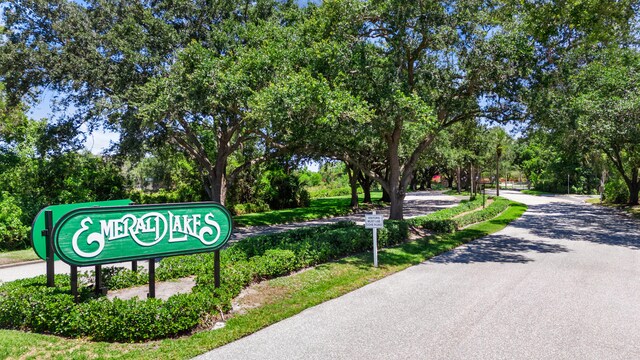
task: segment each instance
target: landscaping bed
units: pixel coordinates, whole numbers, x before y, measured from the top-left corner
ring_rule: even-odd
[[[160,281],[195,275],[196,284],[191,293],[171,296],[167,301],[156,299],[132,299],[128,300],[95,298],[89,287],[81,287],[80,303],[75,304],[71,295],[68,275],[56,275],[56,288],[47,288],[45,276],[11,282],[0,286],[0,327],[73,337],[79,337],[112,342],[134,342],[178,336],[206,326],[220,314],[230,312],[233,298],[250,284],[292,273],[298,270],[355,254],[363,254],[371,249],[371,231],[347,222],[302,229],[245,239],[222,251],[222,286],[215,290],[213,286],[213,254],[205,254],[168,258],[161,261],[156,272],[156,279]],[[403,244],[408,237],[410,223],[419,224],[425,216],[407,221],[385,221],[385,228],[379,231],[379,246],[383,248]],[[147,275],[144,271],[134,272],[121,267],[104,272],[105,285],[111,289],[121,289],[147,283]],[[494,204],[511,205],[509,201],[498,198],[488,208],[456,218],[455,224],[492,217],[502,211]],[[460,204],[460,210],[444,209],[449,218],[469,210],[475,203]]]

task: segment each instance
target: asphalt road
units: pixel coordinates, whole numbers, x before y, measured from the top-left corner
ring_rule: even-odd
[[[452,196],[444,195],[440,192],[430,191],[421,191],[408,194],[405,199],[404,206],[404,212],[406,218],[422,215],[447,207],[455,206],[460,199]],[[364,219],[364,214],[352,214],[350,215],[330,218],[311,221],[268,226],[260,226],[246,227],[234,229],[230,242],[238,241],[246,237],[289,230],[302,226],[317,226],[342,221],[353,221],[357,223],[363,223]],[[46,264],[43,260],[27,264],[23,264],[12,266],[0,267],[0,282],[7,282],[36,276],[46,274]],[[70,273],[70,266],[60,261],[55,261],[55,274],[66,274]],[[120,263],[104,266],[115,266],[130,267],[132,263]],[[378,213],[388,217],[389,208],[378,210]],[[92,270],[94,267],[83,267],[78,269],[80,272]],[[138,261],[138,265],[146,267],[148,265],[147,261]]]
[[[638,303],[640,292],[640,223],[613,211],[582,203],[576,197],[535,197],[502,190],[501,195],[529,204],[529,209],[522,217],[503,230],[359,289],[341,297],[312,308],[251,335],[203,355],[199,359],[640,359],[640,307]]]

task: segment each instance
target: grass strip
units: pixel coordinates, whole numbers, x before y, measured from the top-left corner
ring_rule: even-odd
[[[528,190],[524,189],[526,190],[520,190],[520,191],[522,194],[538,196],[545,196],[554,195],[550,193],[542,191],[534,190]]]
[[[340,196],[324,198],[312,199],[309,207],[301,208],[278,210],[240,215],[234,217],[234,224],[241,226],[247,226],[270,225],[301,221],[306,221],[329,217],[344,215],[348,214],[352,212],[350,205],[350,195]],[[372,201],[377,202],[382,198],[382,192],[371,192]],[[358,201],[362,202],[364,198],[361,194]]]
[[[21,250],[4,252],[0,252],[0,265],[4,265],[34,260],[38,260],[39,258],[33,250],[34,249],[24,249],[26,250]]]
[[[325,301],[338,297],[374,281],[417,264],[472,240],[485,236],[500,230],[527,211],[525,205],[512,202],[509,208],[494,219],[473,225],[455,233],[433,236],[392,248],[382,250],[379,254],[380,268],[372,268],[371,263],[371,253],[363,253],[319,266],[294,275],[271,280],[264,283],[277,295],[261,306],[229,319],[225,328],[213,331],[205,331],[181,338],[132,344],[118,344],[72,339],[8,330],[0,330],[0,358],[99,359],[171,359],[190,358],[250,334]]]

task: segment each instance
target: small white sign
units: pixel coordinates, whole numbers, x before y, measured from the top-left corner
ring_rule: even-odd
[[[365,228],[368,229],[379,229],[384,227],[383,223],[384,219],[384,216],[380,214],[365,214]]]

